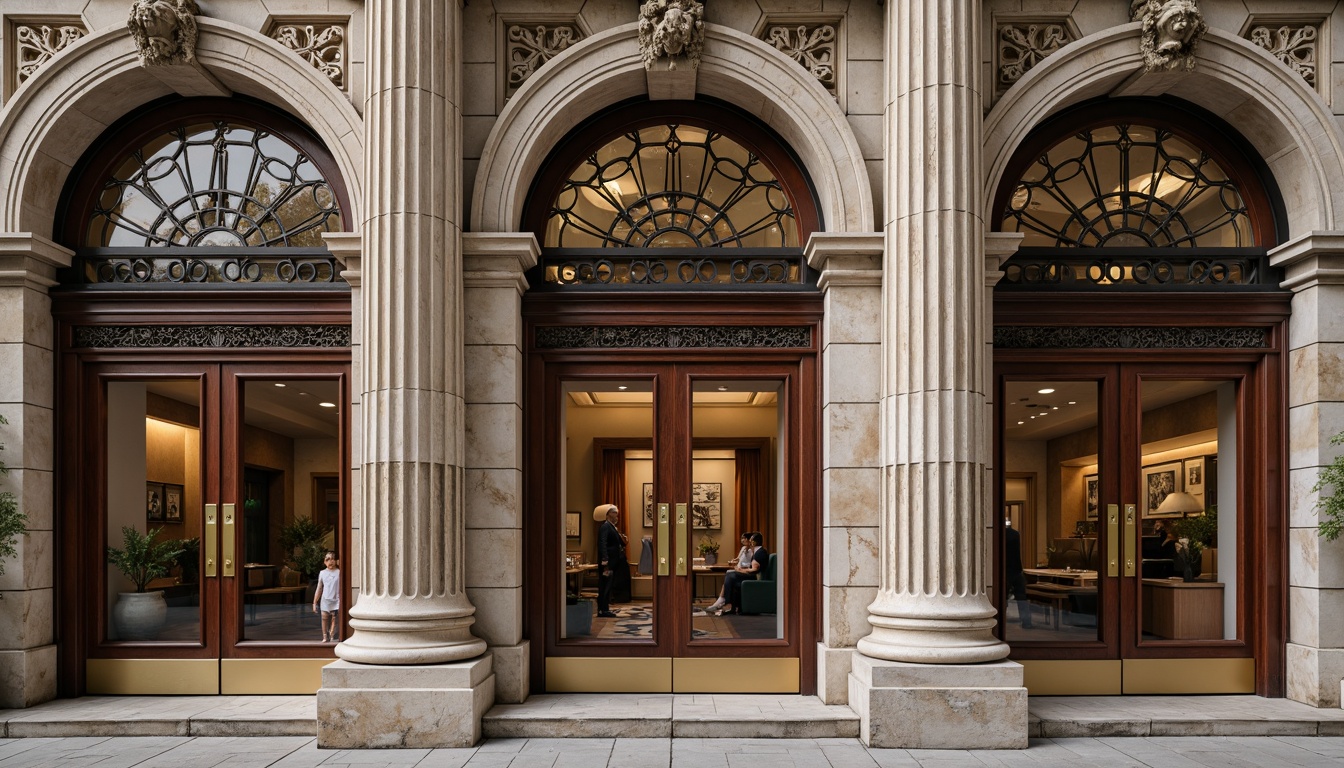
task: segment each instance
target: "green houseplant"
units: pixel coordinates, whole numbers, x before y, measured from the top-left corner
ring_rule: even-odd
[[[279,544],[293,566],[294,570],[311,580],[322,570],[325,550],[324,540],[333,529],[318,524],[306,515],[294,519],[282,527],[278,538]]]
[[[697,547],[706,565],[713,565],[717,563],[717,556],[720,546],[717,540],[707,535],[702,535]]]
[[[161,629],[167,618],[167,605],[162,591],[146,592],[147,585],[155,579],[165,577],[183,551],[182,540],[174,539],[156,540],[163,528],[155,528],[143,533],[130,526],[122,526],[123,548],[107,546],[107,560],[135,585],[135,592],[122,592],[113,610],[113,620],[121,639],[136,640],[154,639]]]
[[[0,576],[5,573],[5,561],[18,555],[16,545],[18,538],[26,532],[27,517],[19,509],[17,500],[13,493],[4,490],[0,495]],[[8,468],[0,460],[0,475],[7,474]],[[0,426],[9,422],[0,415]],[[0,444],[0,451],[4,446]]]

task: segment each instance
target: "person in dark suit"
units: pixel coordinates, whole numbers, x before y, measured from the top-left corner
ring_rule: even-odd
[[[614,618],[618,615],[609,609],[612,602],[628,602],[630,595],[630,573],[625,549],[627,538],[618,528],[619,509],[614,503],[598,506],[595,516],[605,508],[605,520],[598,530],[597,551],[599,580],[598,599],[598,617]]]
[[[1007,591],[1013,595],[1017,603],[1021,626],[1025,629],[1033,628],[1030,604],[1027,599],[1025,577],[1022,564],[1020,534],[1010,525],[1006,525],[1004,538],[1005,546],[1004,560]]]

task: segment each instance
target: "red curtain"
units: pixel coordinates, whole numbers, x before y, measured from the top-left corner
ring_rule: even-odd
[[[759,449],[736,449],[735,454],[735,479],[737,532],[757,531],[761,533],[768,551],[776,551],[775,532],[775,518],[768,504],[769,494]]]

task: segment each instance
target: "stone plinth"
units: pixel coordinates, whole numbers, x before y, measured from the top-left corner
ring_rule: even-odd
[[[486,655],[469,661],[439,665],[364,665],[339,660],[322,669],[322,688],[317,692],[318,746],[329,749],[470,747],[481,738],[481,719],[494,704],[493,655]]]
[[[861,717],[860,739],[869,747],[919,749],[1025,749],[1028,745],[1028,698],[1021,665],[1011,661],[963,665],[945,664],[935,665],[877,660],[855,653],[849,681],[849,703]]]

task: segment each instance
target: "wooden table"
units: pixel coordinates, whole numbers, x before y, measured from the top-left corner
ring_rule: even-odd
[[[1028,599],[1046,604],[1050,612],[1051,624],[1054,629],[1060,629],[1063,615],[1069,611],[1074,598],[1097,595],[1096,583],[1098,574],[1095,570],[1062,569],[1054,568],[1032,568],[1022,571],[1030,579],[1026,589]]]
[[[697,565],[692,567],[696,579],[695,592],[695,597],[711,597],[716,598],[720,595],[724,578],[727,572],[732,569],[731,565]],[[701,589],[702,579],[709,579],[710,589],[708,595]]]
[[[1142,611],[1144,632],[1166,639],[1187,640],[1223,640],[1224,598],[1224,584],[1216,582],[1188,582],[1178,579],[1142,579]]]
[[[1096,570],[1063,569],[1055,568],[1027,568],[1022,571],[1027,577],[1034,577],[1035,581],[1078,586],[1095,585],[1098,575]]]

